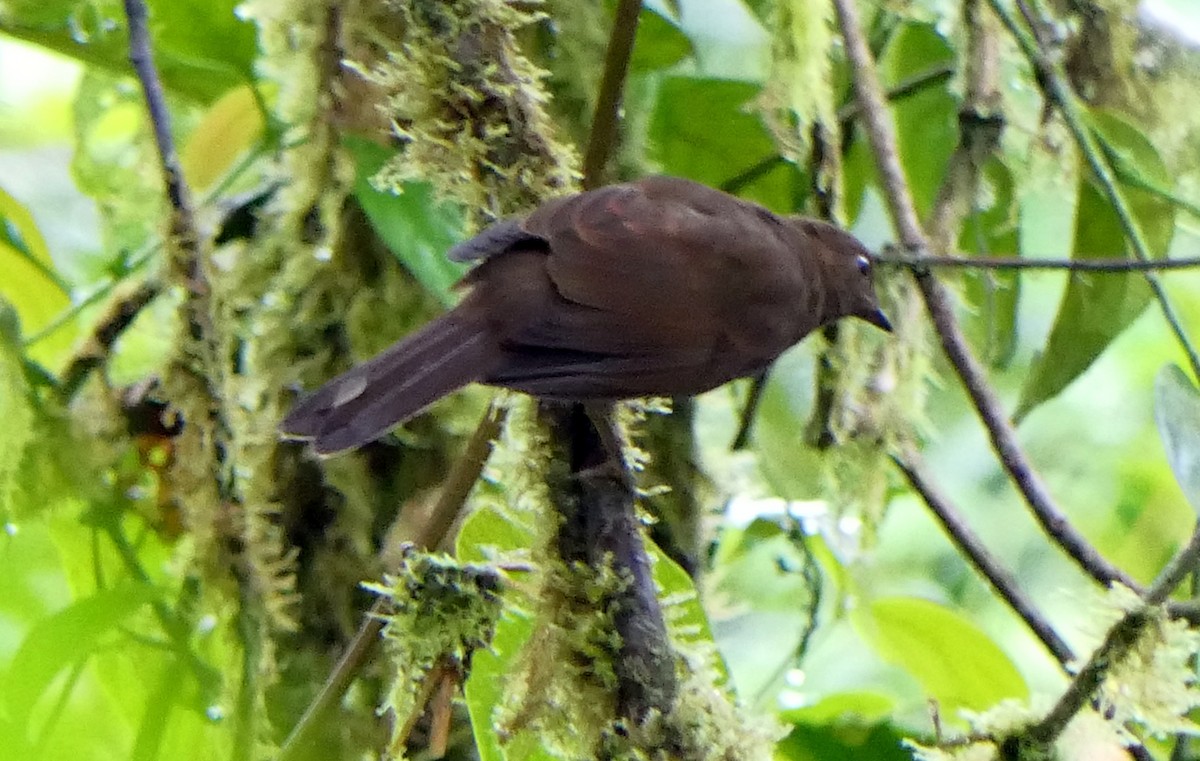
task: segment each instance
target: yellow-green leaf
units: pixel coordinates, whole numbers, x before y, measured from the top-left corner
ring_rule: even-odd
[[[1007,655],[979,627],[956,612],[936,603],[919,598],[891,597],[875,600],[857,612],[855,622],[882,658],[902,668],[918,681],[929,697],[938,700],[943,716],[954,716],[959,709],[984,710],[1005,699],[1028,699],[1028,688],[1023,678]]]
[[[69,306],[70,300],[67,287],[56,271],[45,241],[28,209],[5,191],[0,189],[0,296],[15,310],[25,337],[37,333]],[[32,357],[40,361],[49,361],[67,346],[74,336],[70,331],[59,330],[50,339],[38,342],[31,350]]]
[[[262,135],[264,124],[261,111],[250,86],[242,85],[229,91],[211,106],[192,133],[181,154],[181,162],[185,175],[194,188],[202,192],[208,189],[231,170],[235,163],[255,145]]]

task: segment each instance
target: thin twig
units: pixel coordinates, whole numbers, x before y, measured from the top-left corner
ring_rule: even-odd
[[[417,547],[432,550],[440,546],[447,536],[485,465],[490,455],[506,413],[504,409],[492,406],[485,414],[462,452],[452,466],[428,520],[412,541]],[[291,731],[276,761],[288,761],[308,745],[313,732],[335,706],[339,705],[346,692],[378,642],[387,602],[386,598],[378,598],[364,616],[363,622],[320,690]]]
[[[1136,260],[1115,258],[1047,259],[1036,259],[1017,257],[990,257],[967,254],[960,256],[952,256],[880,254],[873,257],[874,261],[880,264],[901,266],[913,269],[942,268],[1004,270],[1006,269],[1112,273],[1138,272],[1148,270],[1161,270],[1168,271],[1200,268],[1200,257],[1148,260]]]
[[[1049,622],[1022,590],[1017,580],[990,551],[982,540],[971,528],[959,510],[940,490],[930,477],[918,452],[909,449],[902,456],[893,456],[893,461],[905,476],[914,490],[919,494],[954,544],[998,594],[1023,621],[1064,669],[1075,657],[1070,647],[1058,634]]]
[[[183,176],[170,126],[171,122],[165,99],[164,89],[154,63],[147,23],[147,10],[143,0],[123,0],[129,28],[130,60],[142,87],[158,151],[168,198],[175,216],[175,226],[173,232],[181,238],[181,245],[195,247],[199,240],[188,186]]]
[[[954,62],[946,62],[928,68],[902,80],[887,90],[887,98],[889,102],[896,102],[921,92],[927,88],[937,86],[949,81],[953,76],[956,68]],[[837,121],[843,125],[843,130],[853,120],[859,116],[861,107],[857,101],[852,101],[839,108],[836,115]]]
[[[636,34],[638,18],[642,5],[641,0],[619,0],[612,31],[605,57],[604,69],[594,112],[589,140],[583,164],[583,188],[588,189],[598,187],[603,184],[605,168],[617,137],[622,95]]]
[[[1120,189],[1103,151],[1087,124],[1078,101],[1056,63],[1052,61],[1041,41],[1025,31],[1001,0],[989,0],[990,5],[1014,38],[1037,73],[1037,80],[1047,98],[1059,111],[1100,187],[1102,193],[1116,214],[1135,257],[1143,261],[1152,259],[1153,255],[1140,227]],[[1159,279],[1154,272],[1145,271],[1144,276],[1169,326],[1188,358],[1194,374],[1200,377],[1200,355],[1187,334]],[[1048,25],[1035,0],[1028,0],[1028,4],[1021,7],[1032,29],[1037,30]]]
[[[1120,664],[1147,628],[1155,622],[1158,616],[1154,608],[1164,603],[1172,592],[1200,562],[1200,530],[1193,533],[1187,545],[1180,549],[1159,575],[1143,597],[1144,604],[1124,616],[1111,627],[1104,640],[1081,669],[1052,709],[1043,719],[1019,735],[1016,742],[1028,742],[1046,748],[1055,740],[1079,711],[1088,703],[1112,668]]]
[[[92,371],[105,364],[116,341],[133,322],[143,309],[155,299],[162,291],[161,281],[153,279],[144,281],[132,292],[114,302],[103,317],[93,326],[91,334],[72,358],[60,376],[59,391],[61,398],[68,402],[74,397]]]
[[[1200,528],[1194,532],[1187,545],[1180,549],[1155,580],[1144,598],[1147,605],[1159,605],[1165,603],[1167,599],[1188,575],[1200,567]]]
[[[984,425],[1003,466],[1046,532],[1090,575],[1105,585],[1117,580],[1132,588],[1141,589],[1128,575],[1102,557],[1071,525],[1054,501],[1017,441],[1016,434],[982,367],[971,351],[954,314],[950,299],[942,285],[927,272],[916,271],[914,275],[945,353],[958,374]],[[927,252],[929,248],[901,167],[894,127],[889,118],[875,67],[862,32],[857,8],[853,0],[834,0],[857,95],[862,104],[863,118],[889,208],[903,245],[911,251]]]

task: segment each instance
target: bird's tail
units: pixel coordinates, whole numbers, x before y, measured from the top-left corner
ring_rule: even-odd
[[[500,359],[500,347],[481,321],[462,314],[460,309],[447,314],[388,348],[372,359],[345,372],[296,404],[280,424],[281,431],[290,438],[311,440],[317,454],[329,455],[362,445],[378,437],[395,425],[409,419],[440,398],[486,375]]]

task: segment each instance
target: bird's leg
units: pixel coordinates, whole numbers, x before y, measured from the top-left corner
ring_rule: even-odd
[[[616,472],[628,489],[632,490],[634,486],[633,478],[625,459],[622,439],[615,420],[615,408],[612,403],[600,402],[585,402],[583,407],[599,438],[603,449],[608,454],[603,462],[579,472],[579,476],[598,474],[603,471]]]
[[[768,379],[771,368],[769,367],[760,371],[752,378],[749,393],[746,400],[738,430],[730,447],[733,452],[745,449],[749,442],[754,420]]]

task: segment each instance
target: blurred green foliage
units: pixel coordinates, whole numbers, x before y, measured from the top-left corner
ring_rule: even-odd
[[[0,155],[0,524],[0,757],[14,759],[264,758],[282,744],[346,639],[339,629],[282,633],[269,647],[291,657],[267,685],[251,679],[236,575],[216,584],[211,568],[198,567],[179,511],[190,494],[171,478],[171,435],[122,427],[117,403],[131,375],[153,375],[171,354],[176,301],[164,296],[115,345],[109,386],[65,405],[54,385],[112,298],[161,268],[166,209],[138,92],[130,76],[121,4],[107,0],[0,1],[0,59],[14,39],[74,60],[83,72],[67,124],[43,125],[47,112],[68,118],[36,98],[14,105],[31,123]],[[849,516],[822,509],[821,451],[805,442],[821,351],[815,338],[782,359],[766,387],[749,452],[729,452],[745,384],[715,391],[700,399],[696,427],[703,468],[727,504],[707,504],[713,549],[698,584],[653,547],[655,570],[674,638],[696,651],[716,647],[729,678],[721,687],[781,724],[778,759],[910,758],[900,739],[931,736],[928,700],[948,727],[964,728],[958,709],[985,710],[1005,699],[1045,701],[1067,679],[951,546],[898,477],[889,479],[887,515],[873,533]],[[1194,383],[1184,371],[1159,369],[1183,358],[1139,276],[985,273],[947,276],[974,347],[989,363],[992,383],[1021,421],[1021,441],[1073,521],[1104,554],[1142,582],[1152,579],[1195,523],[1200,420]],[[780,212],[812,210],[811,168],[785,160],[760,111],[772,2],[655,2],[643,15],[631,72],[630,122],[646,127],[629,138],[645,167],[727,188]],[[279,123],[271,109],[289,74],[264,65],[260,27],[233,1],[157,0],[151,4],[153,41],[188,171],[198,175],[202,224],[215,231],[229,218],[236,192],[255,191],[268,209],[287,204],[294,178],[282,175],[280,153],[316,138]],[[1119,219],[1055,123],[1039,123],[1036,83],[1026,68],[1009,62],[1003,87],[1009,127],[957,239],[964,255],[1111,257],[1127,254]],[[965,397],[938,355],[927,410],[914,410],[930,470],[1080,654],[1104,632],[1099,592],[1036,529],[999,467]],[[1182,121],[1166,88],[1147,91],[1143,112],[1114,105],[1090,111],[1091,127],[1126,170],[1121,186],[1155,256],[1200,254],[1195,218],[1170,193],[1195,204],[1198,120]],[[463,214],[417,182],[398,195],[378,191],[371,179],[397,147],[356,122],[348,99],[326,116],[343,150],[327,170],[331,187],[340,179],[385,250],[438,305],[449,306],[460,269],[440,256],[460,235]],[[505,682],[535,626],[520,561],[537,532],[487,504],[504,490],[495,480],[481,487],[455,544],[462,562],[512,561],[506,609],[490,649],[475,653],[463,692],[473,740],[455,737],[485,760],[552,757],[528,734],[507,739],[493,725],[511,687]],[[892,106],[904,166],[921,214],[932,208],[959,136],[957,72],[897,97]],[[894,87],[950,65],[961,71],[963,50],[943,3],[859,4],[870,16],[884,85]],[[62,204],[25,200],[10,190],[17,155],[70,167],[75,184],[62,193],[102,214],[88,247],[51,249],[49,231],[77,224]],[[840,158],[845,218],[866,241],[891,240],[870,149],[856,121],[846,119]],[[351,693],[323,744],[369,758],[382,746],[371,688]],[[1164,276],[1189,335],[1200,335],[1200,275],[1180,272]],[[1168,56],[1166,83],[1200,81],[1196,54],[1180,49]],[[556,59],[551,48],[530,53],[556,76],[601,64]],[[833,100],[845,106],[853,100],[840,50],[834,52]],[[57,154],[35,153],[40,132],[73,141]],[[289,541],[322,533],[298,521],[286,527]],[[333,564],[347,549],[303,550]],[[557,113],[557,118],[585,129],[587,113]],[[434,439],[414,424],[414,450]],[[221,250],[221,257],[253,255],[252,249]],[[335,344],[346,337],[330,327],[322,335]],[[362,470],[395,464],[382,455]]]

